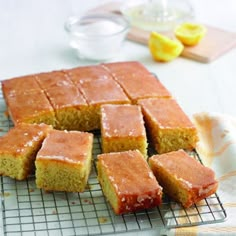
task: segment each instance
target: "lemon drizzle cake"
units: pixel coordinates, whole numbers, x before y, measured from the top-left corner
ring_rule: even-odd
[[[101,130],[102,146],[103,153],[124,151],[137,149],[147,158],[147,141],[143,118],[140,106],[124,104],[125,105],[102,105],[101,110]]]
[[[148,134],[155,148],[158,153],[162,153],[179,150],[180,149],[186,149],[191,150],[195,147],[198,140],[197,132],[196,128],[191,121],[178,104],[174,99],[151,98],[149,99],[143,99],[138,101],[138,104],[141,105]]]
[[[0,175],[8,176],[15,179],[20,180],[26,179],[29,175],[33,173],[34,169],[34,163],[36,155],[41,146],[44,139],[52,128],[52,127],[47,125],[41,124],[19,124],[8,131],[4,136],[0,137]]]
[[[37,124],[44,123],[56,127],[56,119],[54,110],[47,98],[44,92],[42,91],[38,92],[37,90],[37,92],[33,92],[28,94],[16,94],[13,96],[8,96],[5,98],[8,109],[8,111],[14,124],[23,123],[39,123]]]
[[[137,100],[152,97],[162,97],[167,98],[172,97],[170,93],[160,81],[153,75],[140,63],[136,61],[132,61],[130,62],[121,62],[107,63],[103,64],[104,68],[105,68],[112,74],[114,79],[119,83],[134,104],[137,103]]]
[[[52,130],[42,144],[42,147],[37,154],[35,163],[36,167],[36,184],[38,188],[41,188],[47,191],[58,191],[79,192],[83,192],[86,186],[89,174],[91,169],[92,155],[93,134],[84,132],[74,131],[66,131]]]
[[[86,66],[78,67],[66,70],[66,73],[68,77],[74,84],[79,84],[84,81],[92,81],[100,79],[111,79],[112,81],[112,75],[104,68],[100,65],[94,65],[90,66]]]
[[[131,102],[130,101],[124,92],[119,85],[114,81],[110,79],[104,78],[101,79],[81,81],[78,85],[79,88],[88,103],[90,112],[88,114],[88,118],[90,122],[91,120],[91,129],[89,130],[100,129],[100,123],[101,117],[100,113],[101,105],[106,104],[128,104]]]
[[[2,86],[2,89],[4,98],[6,98],[9,96],[20,95],[32,93],[41,91],[41,89],[37,82],[35,78],[37,76],[35,75],[26,75],[28,76],[23,76],[6,80],[5,80],[1,82]]]
[[[159,155],[155,155],[150,158],[149,161],[150,166],[159,183],[160,183],[163,188],[164,193],[165,192],[175,200],[181,203],[184,207],[188,207],[211,195],[216,192],[218,185],[214,172],[209,168],[204,166],[192,157],[182,150],[177,150],[179,151],[175,151]]]
[[[81,93],[75,85],[71,84],[63,84],[59,85],[55,85],[55,86],[44,90],[54,110],[56,118],[57,123],[55,128],[62,130],[75,130],[86,131],[91,129],[91,121],[88,119],[90,110],[88,105],[86,101]]]
[[[58,71],[46,72],[37,74],[35,75],[35,79],[37,82],[40,88],[45,91],[45,90],[50,89],[56,87],[64,86],[73,84],[69,77],[67,76],[66,71],[67,70],[60,70]],[[64,87],[60,88],[63,89],[63,88]]]
[[[103,192],[107,199],[110,203],[113,209],[116,214],[120,214],[132,212],[145,209],[154,207],[160,205],[162,201],[162,189],[156,180],[146,161],[140,152],[136,150],[131,151],[115,152],[98,155],[97,169],[98,171],[98,179],[101,185]]]

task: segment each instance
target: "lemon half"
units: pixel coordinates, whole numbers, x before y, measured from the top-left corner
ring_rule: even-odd
[[[207,30],[206,29],[203,25],[190,23],[183,23],[176,27],[175,32],[175,34],[176,38],[180,40],[184,45],[191,46],[197,45],[205,35]]]
[[[183,50],[184,47],[183,47],[182,43],[175,39],[173,39],[173,40],[168,37],[163,35],[156,32],[151,32],[148,43],[149,49],[152,55],[155,60],[163,62],[167,62],[172,60],[179,56]]]

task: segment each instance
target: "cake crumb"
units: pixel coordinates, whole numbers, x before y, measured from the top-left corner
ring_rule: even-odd
[[[52,214],[57,214],[57,210],[56,209],[52,211]]]
[[[86,199],[82,200],[86,203],[91,204],[93,204],[91,200]]]
[[[88,184],[87,184],[85,188],[85,189],[92,190],[92,185]]]
[[[0,196],[5,197],[9,197],[11,195],[10,192],[3,192],[5,193],[0,193]]]
[[[105,217],[100,217],[98,218],[99,222],[100,223],[105,223],[109,220]]]
[[[7,109],[5,112],[4,110],[4,115],[7,119],[9,117],[9,113]]]

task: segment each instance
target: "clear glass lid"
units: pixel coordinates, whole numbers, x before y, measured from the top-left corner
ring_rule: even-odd
[[[179,23],[193,19],[194,13],[193,8],[191,4],[188,0],[130,0],[125,3],[121,8],[122,14],[127,17],[131,24],[136,27],[139,28],[150,31],[154,30],[155,31],[168,31],[173,29]]]

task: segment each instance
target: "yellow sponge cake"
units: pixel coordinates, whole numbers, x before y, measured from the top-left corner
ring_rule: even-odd
[[[216,192],[218,186],[218,182],[216,181],[214,172],[210,169],[202,165],[202,164],[182,150],[180,150],[159,155],[155,155],[150,158],[149,161],[150,166],[159,183],[160,183],[163,188],[164,192],[171,196],[175,200],[181,203],[184,207],[188,207],[211,195]]]
[[[174,99],[154,98],[144,99],[138,101],[138,104],[141,105],[148,134],[150,135],[150,138],[155,148],[158,153],[162,153],[184,149],[191,150],[195,147],[198,140],[197,132],[196,128],[187,116]]]
[[[72,80],[74,84],[79,84],[84,81],[92,81],[100,79],[112,79],[112,75],[105,69],[100,65],[93,65],[91,66],[86,66],[69,69],[66,72],[67,76]]]
[[[8,96],[13,96],[17,94],[19,95],[28,94],[34,92],[40,92],[41,90],[41,89],[37,82],[35,78],[37,76],[35,75],[26,75],[28,76],[23,76],[6,80],[5,80],[1,82],[2,86],[2,89],[4,97],[5,98]]]
[[[7,96],[6,101],[8,107],[8,111],[11,117],[13,122],[15,125],[19,123],[39,123],[37,124],[44,123],[50,125],[54,127],[56,126],[56,119],[53,107],[52,107],[43,91],[39,92],[37,92],[26,94],[17,94],[14,96]]]
[[[153,97],[162,97],[167,98],[172,97],[170,93],[158,79],[152,74],[140,63],[136,61],[132,61],[128,62],[119,62],[107,63],[103,64],[104,68],[105,68],[112,74],[114,79],[119,83],[133,103],[136,104],[138,99],[141,99]]]
[[[29,175],[33,173],[34,169],[34,163],[36,155],[41,146],[44,139],[48,133],[53,127],[42,124],[36,125],[38,124],[19,124],[13,128],[8,131],[4,136],[0,137],[0,175],[8,176],[15,179],[20,180],[26,179]]]
[[[144,157],[147,157],[147,141],[143,118],[140,106],[124,104],[125,105],[110,105],[102,105],[101,110],[101,131],[102,145],[102,149],[104,153],[113,152],[117,152],[137,149],[142,153]]]
[[[63,86],[72,84],[72,82],[67,75],[65,70],[59,70],[61,71],[56,71],[41,73],[35,75],[35,78],[39,85],[42,90],[51,89],[51,88]]]
[[[89,107],[83,96],[76,86],[71,84],[56,85],[55,86],[45,90],[45,92],[54,110],[57,123],[55,128],[62,130],[73,130],[86,131],[91,129],[90,123],[88,119],[89,113]]]
[[[117,152],[98,155],[97,169],[98,171],[98,179],[101,185],[104,194],[111,205],[113,209],[116,214],[120,214],[127,213],[150,208],[160,205],[162,201],[162,189],[156,180],[146,161],[139,151],[133,150],[134,151]]]
[[[77,85],[84,96],[90,108],[90,113],[88,114],[88,118],[91,123],[91,129],[89,130],[100,129],[100,111],[101,105],[106,104],[128,104],[131,102],[130,101],[124,92],[119,85],[114,80],[107,78],[101,78],[103,79],[91,80],[82,81]]]
[[[58,191],[79,192],[83,192],[86,186],[88,178],[91,168],[92,154],[93,134],[88,133],[84,132],[74,131],[66,131],[52,130],[44,141],[41,149],[37,154],[35,165],[36,165],[36,183],[37,187],[49,191]]]

